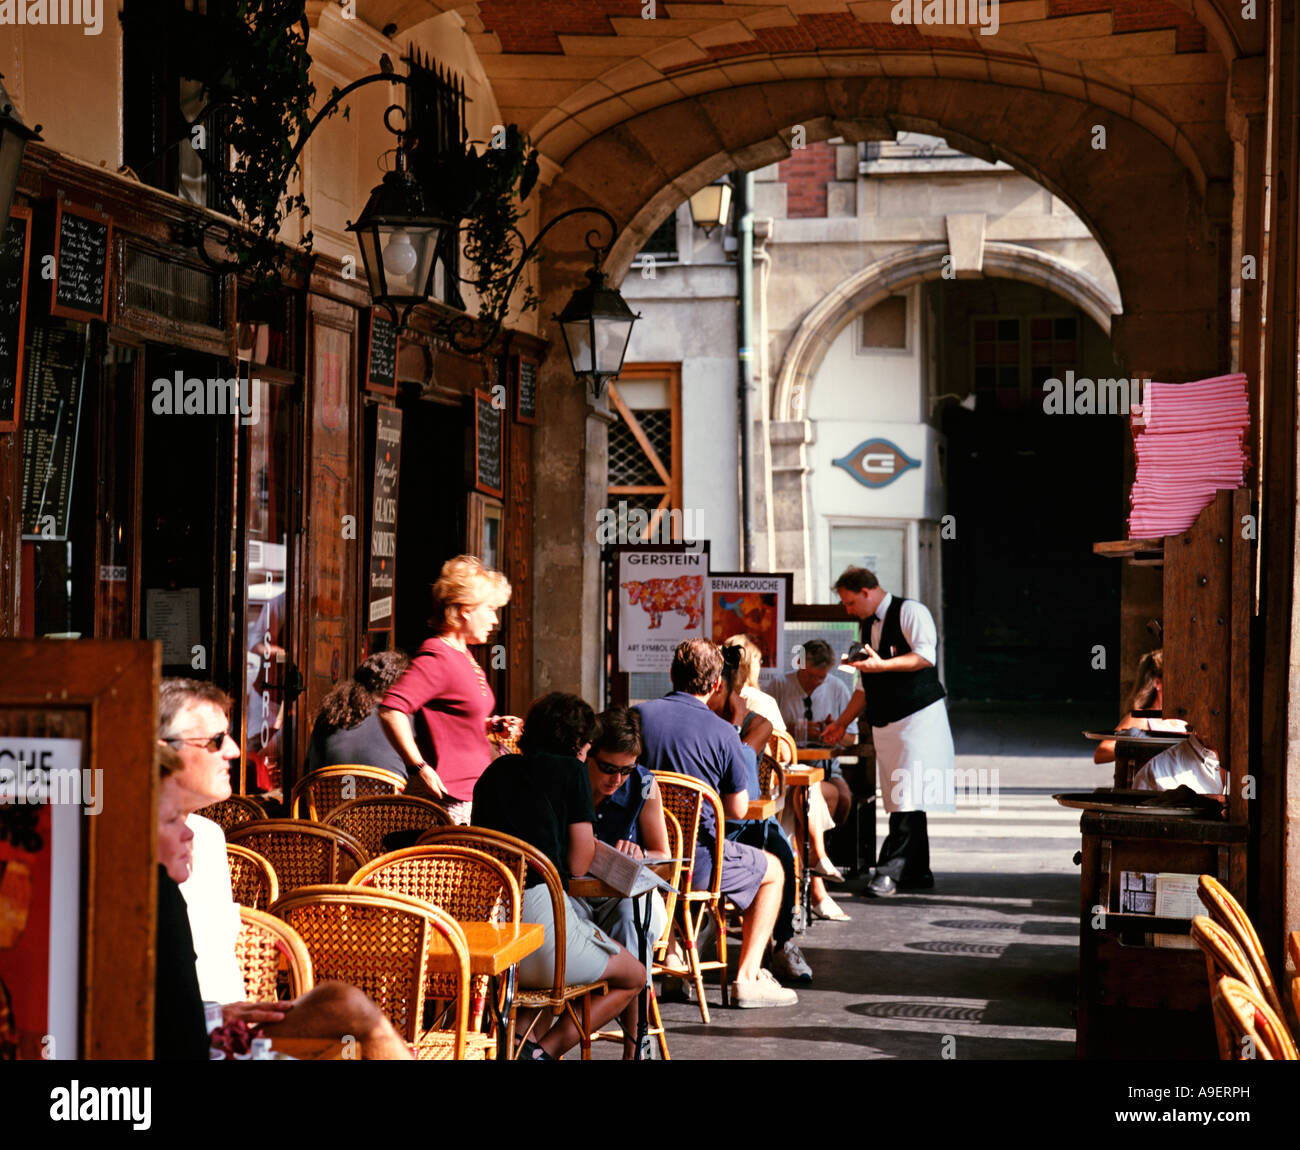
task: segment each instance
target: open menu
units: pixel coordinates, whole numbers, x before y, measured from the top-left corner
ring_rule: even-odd
[[[627,897],[634,897],[656,888],[670,893],[673,888],[650,869],[651,864],[663,861],[655,858],[639,859],[623,853],[597,839],[595,855],[590,867],[590,873]]]

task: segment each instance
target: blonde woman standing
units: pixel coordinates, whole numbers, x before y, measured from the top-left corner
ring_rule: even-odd
[[[456,824],[469,824],[473,787],[493,758],[487,732],[516,728],[518,720],[493,715],[495,699],[484,673],[468,648],[486,642],[498,623],[498,611],[510,598],[511,586],[500,572],[484,568],[476,557],[463,555],[447,561],[433,590],[432,636],[422,644],[405,673],[387,690],[378,710],[387,737],[407,766],[409,780],[404,793],[430,799],[443,806]]]

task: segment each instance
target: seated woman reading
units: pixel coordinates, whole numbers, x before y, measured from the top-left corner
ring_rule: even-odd
[[[594,811],[588,774],[578,756],[588,750],[597,727],[594,711],[580,697],[556,692],[537,700],[528,713],[520,743],[523,754],[499,757],[486,768],[473,789],[472,824],[514,835],[542,851],[556,868],[566,889],[570,875],[587,873],[595,852]],[[626,1034],[636,1034],[637,993],[645,983],[645,969],[629,951],[585,918],[581,909],[566,893],[565,979],[568,984],[607,981],[609,990],[593,1001],[589,1020],[594,1030],[618,1016]],[[555,930],[550,894],[541,877],[531,872],[522,900],[521,920],[545,925],[547,944],[519,963],[519,982],[524,987],[549,988],[554,982]],[[574,1022],[565,1013],[534,1041],[525,1039],[518,1054],[525,1059],[555,1059],[578,1043],[580,1036]],[[630,1045],[625,1043],[624,1057],[631,1058]]]
[[[668,856],[668,837],[661,794],[652,772],[637,764],[642,748],[639,713],[617,706],[599,715],[599,729],[585,758],[595,812],[594,834],[598,840],[633,857]],[[588,909],[590,920],[636,954],[639,946],[633,901],[627,898],[574,900]],[[663,897],[655,890],[649,894],[651,908],[648,938],[651,945],[661,936],[668,920]]]

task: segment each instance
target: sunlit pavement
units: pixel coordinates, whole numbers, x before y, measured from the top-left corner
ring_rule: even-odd
[[[1017,710],[957,706],[951,711],[959,772],[984,770],[989,791],[958,798],[957,813],[929,817],[935,890],[874,900],[860,893],[865,881],[850,882],[838,902],[853,917],[850,923],[815,922],[799,942],[815,976],[795,1007],[758,1010],[721,1009],[716,975],[705,983],[713,1021],[705,1027],[694,1004],[666,1001],[662,1006],[673,1059],[1072,1059],[1074,1051],[1073,1011],[1077,958],[1079,812],[1061,808],[1051,794],[1109,784],[1109,767],[1095,767],[1081,729],[1108,721],[1093,708],[1063,707]],[[619,1057],[616,1043],[599,1043],[596,1057]],[[883,842],[888,816],[879,814],[878,837]]]

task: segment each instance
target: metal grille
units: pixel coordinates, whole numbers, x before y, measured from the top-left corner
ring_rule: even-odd
[[[624,421],[620,419],[610,428],[608,456],[608,483],[610,487],[629,486],[661,485],[663,480]],[[672,423],[670,410],[639,410],[633,413],[643,432],[666,467],[671,465]]]
[[[644,529],[640,523],[628,524],[629,513],[637,508],[645,512],[647,526],[663,499],[661,494],[621,494],[611,493],[607,500],[607,507],[616,513],[619,533],[618,537],[632,543],[639,542],[644,533]]]
[[[215,274],[168,261],[127,245],[124,255],[124,291],[126,304],[167,318],[219,328],[223,326],[220,285],[220,277]]]

